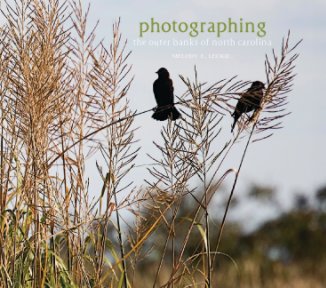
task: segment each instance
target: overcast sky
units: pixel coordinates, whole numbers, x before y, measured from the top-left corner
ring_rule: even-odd
[[[279,49],[282,37],[291,29],[293,43],[303,38],[304,41],[298,50],[300,57],[297,62],[296,77],[293,90],[289,95],[290,104],[287,109],[293,113],[284,120],[284,128],[276,132],[273,137],[265,141],[251,146],[241,177],[244,183],[256,182],[275,185],[288,193],[299,191],[313,192],[317,187],[326,183],[326,126],[325,122],[326,110],[326,96],[324,92],[326,58],[324,54],[326,45],[326,2],[322,0],[308,2],[295,0],[285,1],[278,0],[274,1],[217,1],[213,0],[189,1],[106,1],[94,0],[92,4],[91,16],[92,22],[100,18],[99,36],[107,38],[110,33],[111,25],[114,19],[121,17],[123,35],[128,38],[129,44],[128,48],[133,51],[130,60],[133,65],[135,80],[129,95],[135,108],[139,111],[156,105],[152,94],[152,83],[156,77],[155,71],[163,65],[169,70],[174,81],[175,93],[179,96],[185,89],[177,75],[193,76],[193,66],[198,66],[199,78],[203,81],[213,82],[222,78],[238,75],[240,79],[247,80],[265,79],[264,68],[264,55],[271,52],[272,48]],[[133,40],[139,37],[139,23],[145,21],[149,22],[152,17],[158,22],[171,21],[183,21],[188,22],[197,21],[210,22],[226,21],[228,17],[238,22],[241,17],[243,21],[266,22],[266,35],[263,39],[272,41],[272,46],[250,47],[213,47],[207,48],[199,47],[136,47]],[[151,120],[149,114],[136,118],[137,125],[141,127],[138,135],[141,139],[141,145],[147,152],[152,146],[151,142],[159,136],[158,129],[162,124]],[[206,53],[228,54],[230,59],[206,60],[176,60],[171,55],[175,53],[196,53],[202,49]],[[188,35],[171,33],[147,34],[142,39],[146,40],[157,39],[189,39]],[[243,33],[239,35],[227,33],[223,39],[257,39],[256,35]],[[215,35],[209,33],[197,38],[217,39]]]

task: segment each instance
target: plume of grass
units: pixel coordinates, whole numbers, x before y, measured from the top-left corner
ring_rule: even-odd
[[[15,202],[10,203],[17,212],[14,225],[17,235],[22,235],[30,247],[33,254],[33,270],[20,271],[25,266],[19,266],[19,261],[15,261],[9,274],[16,275],[21,271],[21,280],[34,279],[33,283],[43,284],[46,277],[42,267],[42,250],[47,251],[47,245],[44,241],[48,236],[48,215],[53,215],[51,200],[51,179],[46,160],[52,156],[52,142],[58,134],[58,119],[60,114],[69,104],[69,99],[66,95],[68,78],[65,69],[65,58],[68,52],[65,48],[65,42],[69,34],[63,27],[66,20],[62,11],[65,7],[59,5],[58,1],[51,1],[48,6],[42,1],[17,1],[11,6],[7,3],[2,12],[7,22],[3,30],[6,34],[8,42],[2,46],[6,60],[8,80],[1,83],[6,86],[4,103],[10,104],[3,119],[7,123],[2,126],[8,131],[2,133],[11,135],[11,141],[4,145],[2,151],[9,150],[17,167],[8,166],[8,183],[16,191]],[[14,245],[15,249],[14,258],[19,257],[19,249],[25,246],[15,240]],[[17,178],[17,185],[13,185],[10,179],[11,174],[17,172],[13,179]],[[21,229],[22,233],[18,233],[16,229]]]
[[[122,40],[120,29],[120,22],[116,22],[113,26],[113,36],[112,43],[107,50],[103,44],[99,45],[98,53],[92,53],[92,58],[94,65],[90,77],[90,83],[95,92],[94,99],[94,112],[93,124],[95,129],[103,126],[107,123],[116,123],[104,129],[104,137],[99,143],[99,149],[105,164],[106,176],[105,192],[101,194],[99,212],[100,216],[104,218],[104,230],[101,234],[101,238],[99,244],[99,251],[103,251],[98,263],[98,272],[100,276],[103,270],[103,258],[106,246],[108,231],[108,227],[110,219],[110,212],[112,205],[115,207],[116,221],[116,227],[118,235],[120,253],[120,257],[124,260],[124,242],[122,232],[120,209],[126,203],[127,199],[119,200],[119,195],[125,191],[133,191],[132,187],[132,183],[125,180],[134,167],[134,161],[137,155],[139,148],[134,148],[135,144],[135,140],[133,124],[133,116],[134,112],[129,108],[129,102],[126,96],[131,84],[132,80],[129,76],[132,67],[126,63],[131,52],[126,52],[126,46],[127,42]],[[123,260],[121,270],[124,287],[128,287],[127,268],[127,262]],[[103,167],[98,166],[100,173],[103,173]],[[127,196],[122,196],[127,198],[133,193],[127,193]],[[122,118],[126,120],[121,122],[116,121]]]
[[[47,284],[53,287],[74,287],[90,287],[101,281],[109,234],[107,229],[112,210],[116,211],[120,241],[121,259],[123,254],[122,230],[118,211],[126,202],[119,203],[117,194],[130,188],[123,180],[132,168],[137,149],[132,150],[133,138],[132,118],[126,97],[131,81],[123,82],[130,70],[126,62],[129,54],[125,52],[125,44],[121,45],[121,36],[118,22],[113,29],[113,42],[108,50],[102,43],[94,45],[95,31],[87,32],[87,20],[89,9],[84,12],[81,2],[23,0],[1,6],[6,23],[1,29],[0,55],[1,123],[1,227],[1,283],[15,286],[42,287]],[[89,184],[85,172],[85,159],[96,147],[108,165],[108,171],[100,201],[99,211],[94,209],[98,202],[91,204],[88,189]],[[87,138],[94,144],[90,147],[85,145],[85,136],[107,123],[125,116],[126,121],[110,127],[102,138]],[[89,247],[94,247],[89,229],[99,216],[101,225],[97,231],[101,236],[101,240],[95,243],[95,262],[89,255]],[[126,266],[124,266],[121,275],[127,288]],[[103,211],[102,204],[106,200]]]
[[[288,96],[292,86],[295,75],[294,71],[295,67],[295,62],[300,54],[294,53],[294,51],[301,42],[301,40],[292,46],[289,45],[290,37],[290,31],[285,39],[283,39],[281,48],[280,57],[277,57],[274,49],[272,55],[273,55],[272,62],[266,54],[265,67],[267,82],[267,87],[260,107],[254,112],[250,122],[244,123],[245,125],[240,128],[236,137],[239,137],[240,133],[252,123],[252,126],[244,150],[242,154],[229,197],[219,229],[215,251],[218,251],[219,246],[226,221],[226,219],[235,190],[241,169],[250,144],[255,133],[259,133],[268,132],[264,136],[253,140],[254,142],[266,139],[272,135],[274,130],[282,128],[280,120],[289,114],[285,112]]]
[[[187,88],[186,92],[179,98],[179,102],[184,106],[182,121],[175,123],[169,122],[168,126],[161,131],[163,145],[154,143],[156,147],[161,153],[162,157],[157,158],[150,156],[155,165],[148,170],[155,180],[152,182],[147,181],[152,201],[146,211],[151,211],[151,217],[145,217],[146,219],[160,215],[166,210],[167,203],[172,203],[173,211],[162,218],[163,224],[168,228],[167,237],[162,248],[162,252],[154,283],[157,283],[164,259],[170,255],[173,264],[170,276],[163,286],[171,286],[189,277],[196,283],[194,274],[199,272],[203,274],[207,286],[211,286],[211,274],[212,268],[210,240],[210,223],[208,206],[219,185],[229,172],[228,170],[216,184],[214,179],[220,168],[231,141],[224,143],[220,149],[212,149],[222,129],[221,121],[228,109],[226,96],[237,88],[244,85],[241,81],[234,81],[235,78],[220,81],[211,85],[199,82],[196,68],[194,82],[187,78],[180,76]],[[191,261],[187,261],[185,257],[186,248],[189,244],[194,229],[199,230],[202,240],[202,246],[205,252],[195,252],[197,257],[190,256]],[[182,212],[182,204],[188,196],[196,202],[194,211],[183,220],[179,218]],[[178,238],[183,237],[183,241],[177,243],[178,250],[174,248],[173,237],[179,232]],[[196,265],[196,269],[189,268],[202,257],[203,270]],[[180,235],[180,220],[188,228]],[[204,193],[200,197],[194,192],[199,189],[203,189]],[[159,202],[157,195],[165,196],[163,203]],[[171,250],[166,249],[170,240],[172,246]],[[194,185],[193,181],[199,181],[200,185]]]

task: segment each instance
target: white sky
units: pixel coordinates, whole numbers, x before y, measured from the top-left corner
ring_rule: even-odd
[[[131,59],[135,80],[129,95],[132,100],[131,104],[139,111],[155,106],[152,90],[152,83],[156,77],[155,71],[163,66],[169,70],[175,86],[175,94],[180,95],[184,90],[183,85],[178,77],[179,73],[192,78],[194,64],[198,67],[200,80],[212,83],[219,79],[235,75],[244,80],[265,80],[264,65],[264,55],[274,48],[279,52],[282,38],[290,28],[293,43],[303,38],[304,41],[298,50],[300,56],[298,60],[293,91],[289,95],[290,104],[287,109],[293,113],[284,120],[284,128],[267,140],[251,146],[240,177],[237,193],[241,195],[251,183],[257,183],[275,186],[280,192],[280,202],[287,206],[295,193],[300,192],[310,195],[319,187],[326,184],[326,125],[325,121],[326,111],[326,96],[324,91],[326,59],[325,55],[326,39],[326,1],[320,0],[307,2],[295,0],[285,1],[281,0],[271,1],[252,0],[248,1],[185,0],[177,1],[106,1],[94,0],[92,4],[91,20],[100,19],[99,33],[102,38],[110,35],[111,24],[115,18],[121,17],[123,35],[129,39],[129,48],[133,51]],[[245,21],[266,21],[267,36],[263,39],[272,40],[272,47],[235,47],[207,48],[135,47],[132,42],[139,36],[139,22],[148,21],[153,17],[159,22],[170,21],[224,21],[230,17],[236,21],[241,17]],[[154,121],[146,114],[136,119],[136,125],[140,127],[138,134],[143,149],[137,163],[149,163],[149,159],[145,157],[145,152],[154,152],[152,142],[159,138],[159,129],[162,124]],[[173,53],[201,52],[200,48],[205,52],[230,54],[231,60],[176,60],[171,57]],[[187,35],[163,34],[155,35],[146,34],[142,39],[188,39]],[[235,154],[226,167],[236,167],[239,160],[239,154]],[[254,39],[255,35],[243,35],[237,36],[242,39]],[[254,209],[248,208],[243,211],[249,218]],[[215,35],[206,34],[203,38],[215,38]],[[144,178],[144,171],[139,171],[140,179]],[[229,33],[225,38],[236,37]]]

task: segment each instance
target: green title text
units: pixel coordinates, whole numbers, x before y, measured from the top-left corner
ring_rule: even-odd
[[[227,21],[211,22],[199,22],[169,21],[161,22],[155,21],[155,19],[151,17],[150,21],[139,22],[139,36],[142,37],[147,33],[185,33],[192,37],[196,37],[202,33],[215,33],[216,37],[221,37],[225,33],[253,33],[259,37],[266,37],[266,22],[260,22],[244,21],[241,17],[238,21],[234,21],[231,17]]]

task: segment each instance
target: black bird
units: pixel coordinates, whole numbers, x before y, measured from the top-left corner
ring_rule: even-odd
[[[159,78],[154,81],[153,88],[154,93],[157,104],[154,114],[151,116],[156,120],[163,121],[169,118],[173,121],[177,119],[181,116],[180,112],[174,107],[174,93],[173,83],[171,79],[169,78],[169,74],[168,70],[164,68],[160,68],[157,72]]]
[[[232,115],[234,118],[234,122],[232,126],[231,132],[233,132],[234,126],[235,128],[236,123],[243,113],[246,113],[257,109],[260,107],[261,101],[264,95],[263,90],[265,87],[263,83],[259,81],[254,81],[256,82],[253,82],[250,88],[244,93],[242,95],[238,102]]]

